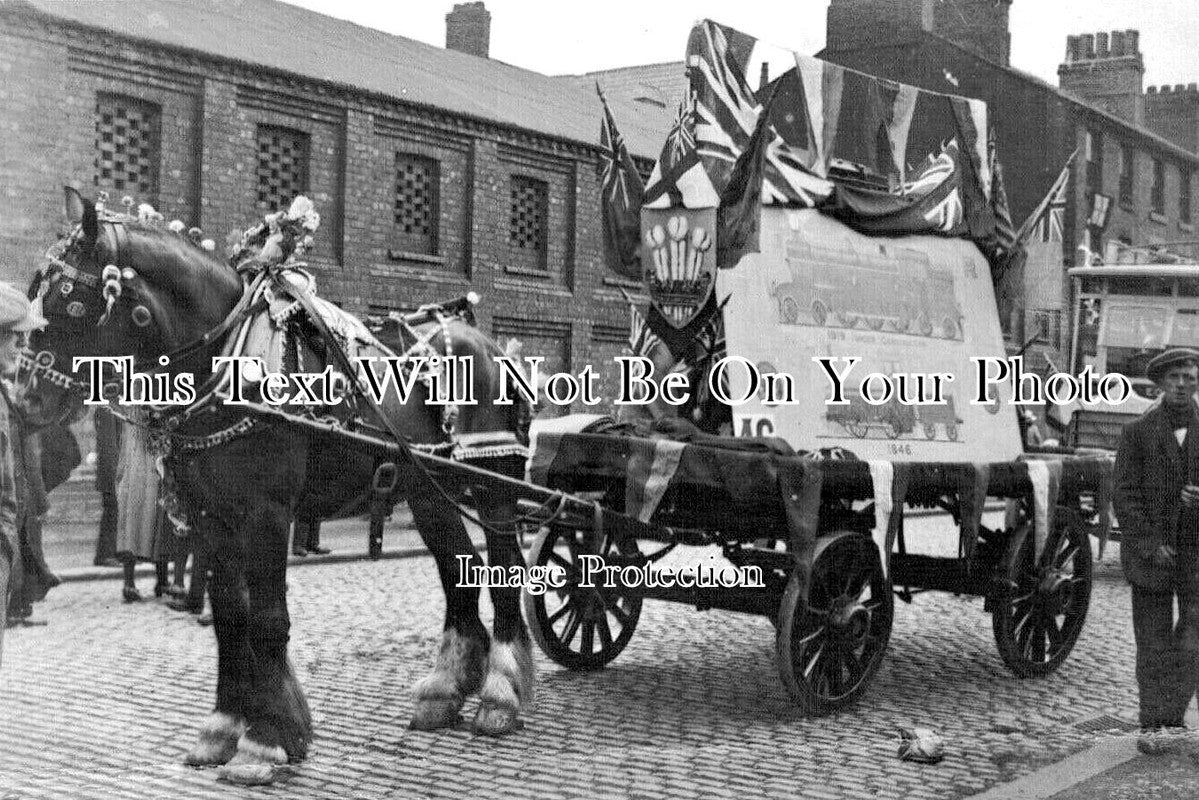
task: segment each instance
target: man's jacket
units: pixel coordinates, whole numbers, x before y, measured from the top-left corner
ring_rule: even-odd
[[[1199,437],[1199,418],[1199,409],[1193,408],[1185,448],[1180,448],[1164,406],[1160,404],[1124,427],[1116,458],[1114,476],[1114,507],[1121,531],[1121,561],[1126,578],[1132,585],[1158,591],[1176,588],[1182,582],[1199,589],[1199,574],[1195,574],[1193,559],[1177,559],[1174,567],[1154,563],[1154,552],[1163,544],[1178,546],[1181,509],[1181,490],[1188,482],[1199,485]],[[1193,531],[1190,535],[1199,537],[1199,531]]]

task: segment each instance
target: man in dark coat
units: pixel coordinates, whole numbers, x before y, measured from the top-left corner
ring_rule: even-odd
[[[0,390],[0,602],[0,659],[2,655],[3,632],[6,625],[11,578],[23,567],[23,550],[18,521],[19,512],[16,479],[14,472],[14,448],[21,446],[10,426],[10,403],[6,392]],[[11,374],[15,372],[18,358],[28,332],[44,326],[47,322],[37,309],[33,308],[23,293],[6,283],[0,282],[0,374]]]
[[[1136,672],[1139,692],[1142,735],[1137,745],[1146,753],[1169,752],[1182,744],[1184,714],[1199,685],[1199,410],[1194,397],[1199,385],[1199,352],[1188,349],[1171,349],[1154,358],[1148,365],[1147,376],[1161,388],[1161,402],[1123,430],[1115,465],[1115,512],[1122,530],[1121,559],[1126,579],[1131,583],[1133,622],[1137,651]],[[1178,604],[1177,620],[1174,613],[1175,599]]]

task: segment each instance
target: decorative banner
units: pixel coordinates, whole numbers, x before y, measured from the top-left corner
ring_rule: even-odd
[[[990,387],[997,402],[973,406],[977,368],[970,357],[1005,357],[988,265],[971,242],[923,236],[897,238],[865,237],[813,210],[763,208],[761,253],[747,255],[737,266],[717,273],[717,296],[732,296],[724,312],[729,354],[746,359],[761,372],[791,375],[792,404],[781,389],[770,399],[763,384],[749,401],[733,409],[737,435],[777,435],[801,450],[841,446],[862,458],[901,461],[999,462],[1016,458],[1022,451],[1009,382]],[[954,380],[943,383],[943,403],[921,402],[932,398],[932,379],[927,379],[923,396],[915,393],[915,377],[907,378],[908,405],[894,398],[877,406],[864,400],[862,381],[874,371],[886,375],[948,373]],[[845,379],[846,405],[828,405],[833,384],[814,357],[860,357]],[[729,370],[732,398],[744,396],[750,383],[747,370],[735,366]],[[878,398],[883,384],[875,379],[868,392]],[[842,360],[832,363],[839,372],[847,367]]]

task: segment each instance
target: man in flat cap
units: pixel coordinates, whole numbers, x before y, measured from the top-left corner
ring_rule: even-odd
[[[1150,755],[1190,747],[1182,719],[1199,684],[1199,409],[1194,398],[1199,385],[1199,351],[1177,347],[1159,354],[1148,364],[1147,375],[1161,390],[1160,403],[1124,428],[1115,463],[1115,511],[1122,531],[1121,560],[1125,575],[1131,585],[1133,622],[1137,650],[1136,673],[1139,691],[1141,736],[1137,747]]]
[[[16,560],[22,558],[22,553],[17,525],[19,513],[16,480],[14,473],[14,445],[10,420],[12,410],[7,392],[0,386],[0,600],[0,623],[6,623],[10,579]],[[0,282],[0,374],[11,375],[16,371],[19,353],[25,345],[29,332],[41,328],[47,322],[22,293],[7,283]],[[2,658],[3,632],[6,624],[0,624],[0,662]]]

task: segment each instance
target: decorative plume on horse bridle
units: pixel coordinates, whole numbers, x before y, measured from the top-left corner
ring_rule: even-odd
[[[313,235],[320,225],[320,217],[311,200],[303,195],[295,197],[288,210],[271,213],[265,216],[263,222],[249,228],[232,244],[228,252],[230,264],[240,270],[250,265],[270,267],[294,263],[314,245]]]

